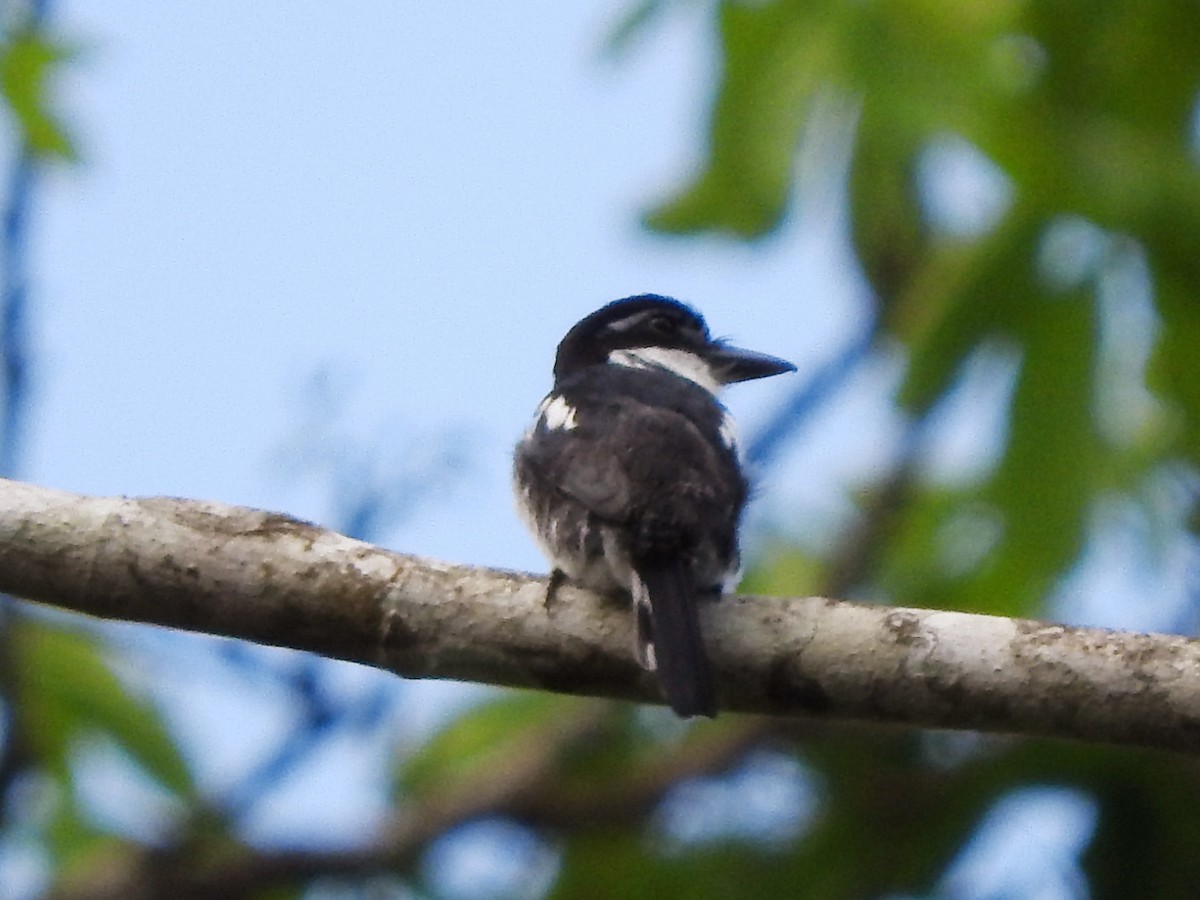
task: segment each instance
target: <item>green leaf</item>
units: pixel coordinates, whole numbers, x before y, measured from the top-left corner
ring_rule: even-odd
[[[972,581],[995,548],[999,515],[979,500],[977,489],[955,490],[925,488],[914,495],[906,505],[891,538],[883,549],[883,559],[878,578],[886,596],[906,605],[930,608],[986,607],[986,603],[971,601]]]
[[[953,243],[942,244],[914,271],[901,299],[898,314],[891,324],[910,347],[911,357],[897,398],[900,404],[918,415],[927,410],[945,393],[968,356],[983,343],[994,340],[1010,343],[1017,341],[1017,322],[1030,298],[1046,298],[1046,287],[1036,279],[1033,264],[1040,237],[1040,223],[1024,208],[1018,206],[994,232],[968,245]]]
[[[1148,375],[1149,385],[1157,397],[1165,403],[1172,420],[1171,446],[1174,452],[1181,453],[1195,466],[1200,467],[1200,366],[1197,361],[1200,344],[1200,302],[1197,297],[1200,283],[1200,256],[1196,249],[1200,244],[1200,174],[1193,170],[1184,182],[1165,184],[1141,231],[1154,270],[1155,302],[1161,323]]]
[[[73,796],[63,795],[45,831],[45,842],[53,860],[56,885],[70,884],[75,880],[94,881],[97,870],[108,869],[115,857],[128,850],[121,840],[96,828],[80,810]]]
[[[17,667],[18,709],[21,726],[35,753],[62,778],[69,775],[69,754],[76,741],[92,732],[108,736],[159,784],[180,796],[194,796],[195,788],[190,771],[153,706],[131,696],[105,663],[93,639],[81,633],[53,627],[24,617],[15,625],[10,639]]]
[[[922,258],[927,235],[911,173],[919,150],[910,140],[900,140],[887,128],[864,127],[859,129],[849,181],[850,220],[853,243],[868,278],[882,304],[889,307],[912,276],[912,271]]]
[[[467,783],[475,778],[488,777],[493,768],[531,744],[541,744],[546,728],[554,728],[561,718],[579,710],[580,699],[545,693],[522,691],[506,693],[472,708],[449,724],[403,761],[397,776],[397,787],[409,797],[420,798],[441,792],[449,785]]]
[[[927,321],[909,329],[913,355],[899,397],[908,408],[923,414],[947,390],[968,354],[987,341],[998,341],[1018,355],[1021,363],[1009,412],[1007,446],[997,469],[986,484],[961,496],[964,511],[973,507],[996,511],[1003,534],[979,575],[946,594],[912,572],[900,581],[918,596],[905,595],[905,602],[950,602],[954,607],[1017,615],[1030,614],[1054,577],[1062,573],[1081,549],[1088,512],[1106,450],[1101,444],[1095,414],[1099,330],[1091,282],[1064,292],[1054,291],[1035,269],[1041,235],[1037,221],[1018,208],[1000,230],[968,247],[945,250],[924,269],[913,293],[928,298]],[[912,510],[906,527],[913,530],[896,546],[894,563],[932,551],[936,523],[920,517]]]
[[[777,539],[766,543],[749,562],[744,576],[738,587],[739,593],[783,596],[795,596],[801,592],[810,591],[820,582],[825,564],[815,553],[781,539]]]
[[[795,896],[795,883],[788,884],[784,855],[764,853],[746,844],[705,845],[670,854],[662,852],[655,842],[633,831],[614,834],[585,835],[571,840],[563,859],[559,878],[549,896],[555,900],[603,896],[652,900],[664,897],[706,898]],[[806,884],[802,897],[812,897]]]
[[[77,157],[76,148],[66,129],[53,112],[49,86],[53,75],[62,65],[73,57],[73,53],[63,46],[52,42],[43,33],[26,30],[16,32],[0,50],[0,89],[21,130],[25,147],[37,157],[74,161]]]
[[[1182,282],[1171,274],[1160,277],[1158,289],[1158,306],[1163,322],[1150,373],[1151,385],[1158,397],[1166,401],[1175,421],[1174,443],[1196,466],[1200,466],[1200,366],[1196,363],[1200,352],[1200,305],[1197,301],[1196,282]]]
[[[777,225],[784,211],[794,170],[798,140],[816,89],[824,83],[823,64],[828,57],[831,13],[825,4],[788,0],[764,3],[721,3],[720,31],[725,62],[710,131],[709,159],[701,176],[671,199],[645,214],[647,227],[674,234],[714,229],[746,237],[759,236]]]
[[[1036,296],[1027,304],[1021,336],[1023,360],[1011,410],[1008,449],[985,495],[1002,514],[1004,533],[985,582],[989,610],[1010,614],[1028,614],[1055,577],[1062,573],[1081,549],[1098,462],[1104,452],[1094,418],[1094,379],[1098,337],[1095,307],[1087,290],[1075,290],[1058,297]]]

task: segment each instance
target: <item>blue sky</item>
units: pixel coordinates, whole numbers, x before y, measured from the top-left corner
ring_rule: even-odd
[[[721,240],[649,237],[637,224],[637,212],[685,180],[703,146],[704,106],[714,78],[704,9],[684,6],[617,62],[602,58],[603,39],[622,4],[540,2],[511,8],[459,2],[432,4],[217,3],[181,8],[121,2],[64,5],[58,19],[81,53],[64,84],[63,104],[82,148],[84,165],[52,174],[42,198],[36,229],[37,416],[24,474],[40,483],[90,493],[183,495],[267,507],[322,521],[330,516],[329,500],[280,466],[281,449],[300,424],[303,392],[314,371],[329,367],[344,390],[346,431],[393,451],[453,434],[467,464],[459,477],[386,541],[397,549],[470,562],[539,569],[542,564],[507,499],[509,450],[545,389],[556,341],[576,319],[609,299],[647,290],[677,295],[701,307],[716,331],[809,367],[838,351],[862,308],[833,219],[818,213],[756,249]],[[728,398],[748,429],[792,386],[783,379],[738,387]]]

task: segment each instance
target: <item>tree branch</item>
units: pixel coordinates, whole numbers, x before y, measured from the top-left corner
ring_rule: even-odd
[[[650,702],[659,701],[655,682],[632,662],[629,616],[621,603],[567,587],[545,605],[546,580],[504,571],[448,565],[397,554],[276,514],[204,502],[170,499],[91,498],[0,480],[0,591],[89,614],[165,625],[300,649],[388,669],[404,677],[456,679]],[[1182,637],[1125,633],[961,613],[860,605],[823,598],[729,597],[704,609],[705,628],[724,710],[792,714],[1087,739],[1191,752],[1200,751],[1200,642]]]

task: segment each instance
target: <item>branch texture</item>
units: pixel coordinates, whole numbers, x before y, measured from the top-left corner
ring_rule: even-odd
[[[656,683],[633,663],[630,617],[623,603],[565,586],[547,607],[545,579],[508,572],[448,565],[390,552],[278,514],[205,502],[162,498],[92,498],[0,480],[0,591],[88,614],[151,623],[306,650],[387,669],[407,678],[446,678],[659,703]],[[702,612],[723,709],[1087,739],[1193,752],[1200,750],[1200,642],[1182,637],[1108,631],[962,613],[862,605],[825,599],[740,596],[709,605]]]

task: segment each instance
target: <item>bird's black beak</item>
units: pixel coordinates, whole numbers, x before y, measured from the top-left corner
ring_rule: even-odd
[[[714,376],[723,384],[727,384],[762,378],[795,371],[797,366],[780,358],[719,343],[712,343],[705,355]]]

